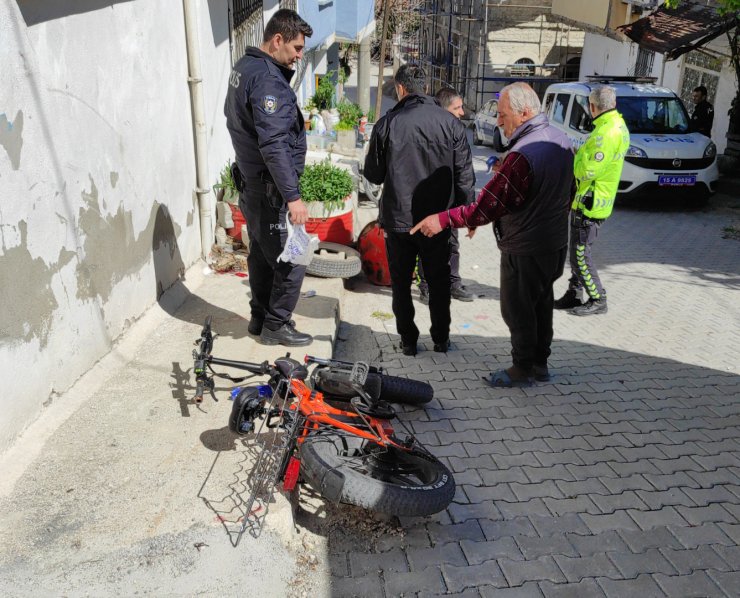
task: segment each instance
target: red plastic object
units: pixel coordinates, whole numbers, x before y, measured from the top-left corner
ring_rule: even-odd
[[[331,242],[349,246],[352,242],[353,230],[353,217],[352,210],[342,215],[323,218],[315,218],[309,217],[305,226],[307,232],[318,236],[320,241]]]
[[[241,227],[247,223],[238,205],[229,204],[232,212],[232,219],[234,223],[234,227],[226,230],[227,234],[234,239],[240,240],[244,243],[246,243],[248,239],[241,239]]]
[[[383,230],[379,225],[377,221],[372,221],[365,226],[360,234],[358,241],[358,249],[361,255],[362,268],[369,280],[373,283],[380,286],[390,286],[391,282],[388,263],[385,241]]]
[[[299,476],[300,464],[299,459],[292,455],[288,464],[283,481],[283,491],[291,491],[295,488]]]

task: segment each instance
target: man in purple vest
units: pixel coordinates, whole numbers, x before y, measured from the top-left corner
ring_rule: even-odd
[[[480,192],[475,203],[450,209],[427,217],[416,225],[410,232],[432,236],[447,228],[468,228],[468,236],[472,237],[477,226],[494,222],[494,231],[501,254],[500,273],[500,300],[502,316],[511,333],[513,366],[490,373],[485,379],[493,387],[529,386],[536,380],[549,381],[547,361],[553,336],[553,284],[563,273],[568,241],[568,215],[573,183],[573,154],[570,141],[565,134],[550,125],[545,115],[540,112],[540,101],[532,88],[525,83],[518,82],[507,86],[500,92],[498,122],[510,142],[509,151],[500,168]]]

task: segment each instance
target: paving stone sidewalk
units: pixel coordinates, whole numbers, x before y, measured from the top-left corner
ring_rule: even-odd
[[[345,294],[338,357],[376,357],[391,373],[431,381],[436,398],[423,409],[406,409],[401,417],[419,438],[453,470],[458,485],[455,500],[446,511],[432,517],[402,521],[401,532],[359,547],[340,537],[329,540],[329,555],[334,596],[596,597],[703,596],[740,596],[740,241],[720,238],[731,216],[718,210],[642,209],[619,209],[603,228],[595,249],[596,261],[608,291],[609,313],[582,319],[557,312],[551,369],[554,381],[527,389],[493,390],[479,377],[510,363],[508,333],[500,317],[498,298],[498,252],[489,228],[462,242],[462,274],[470,290],[480,295],[472,304],[453,302],[453,350],[446,355],[432,352],[427,307],[415,302],[423,350],[415,357],[402,356],[393,319],[382,319],[382,312],[390,313],[390,291],[359,282]],[[565,277],[556,284],[556,295],[566,289]],[[358,355],[359,338],[366,339]]]

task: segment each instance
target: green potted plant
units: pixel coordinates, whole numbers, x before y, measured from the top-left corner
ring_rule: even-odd
[[[306,203],[309,215],[306,229],[309,233],[318,235],[320,240],[348,245],[352,242],[353,225],[352,212],[352,195],[354,188],[354,182],[350,173],[346,170],[333,164],[329,156],[323,161],[306,166],[300,178],[301,199]]]
[[[343,99],[336,107],[340,117],[340,122],[333,128],[337,133],[337,141],[340,147],[347,152],[355,149],[357,140],[357,128],[363,115],[362,109],[356,104]]]

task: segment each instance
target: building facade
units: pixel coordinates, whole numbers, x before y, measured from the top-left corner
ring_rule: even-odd
[[[424,0],[420,5],[418,47],[409,59],[416,59],[429,70],[430,86],[432,92],[445,85],[451,85],[463,94],[466,105],[475,111],[505,85],[515,80],[527,80],[541,93],[552,82],[573,79],[577,76],[584,36],[583,29],[551,17],[551,0],[523,0],[515,2],[501,2],[489,0]]]

